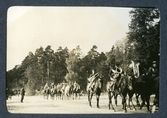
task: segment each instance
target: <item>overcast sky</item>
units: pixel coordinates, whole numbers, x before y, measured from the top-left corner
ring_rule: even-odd
[[[11,69],[16,65],[20,64],[28,54],[30,51],[35,53],[35,50],[41,46],[45,49],[47,45],[51,45],[51,48],[55,51],[57,51],[58,47],[62,46],[63,48],[68,47],[68,49],[74,49],[78,44],[82,50],[82,52],[86,55],[88,51],[92,48],[93,45],[98,45],[98,52],[105,52],[109,51],[114,44],[116,40],[121,40],[126,37],[126,33],[128,32],[128,25],[130,22],[129,12],[132,8],[106,7],[9,7],[7,15],[7,70]]]

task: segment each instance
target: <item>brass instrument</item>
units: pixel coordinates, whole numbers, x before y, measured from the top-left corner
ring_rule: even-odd
[[[97,73],[92,76],[88,78],[89,83],[90,82],[87,87],[87,90],[90,88],[96,78],[99,77],[99,74]]]
[[[135,62],[133,61],[131,61],[132,63],[133,72],[136,79],[137,78],[140,76],[139,67],[140,63],[135,64]]]

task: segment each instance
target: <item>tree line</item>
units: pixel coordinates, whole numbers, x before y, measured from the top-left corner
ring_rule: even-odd
[[[18,89],[25,84],[26,89],[26,93],[30,95],[34,95],[36,89],[40,89],[46,82],[53,83],[59,83],[63,81],[74,83],[72,82],[76,81],[81,85],[81,89],[85,90],[87,83],[87,79],[91,73],[92,68],[93,69],[100,74],[101,77],[104,81],[104,85],[109,79],[108,74],[110,67],[114,67],[117,63],[125,72],[131,60],[137,61],[141,63],[147,70],[151,64],[153,60],[159,62],[160,52],[160,22],[159,13],[158,9],[154,8],[133,8],[129,13],[131,18],[131,22],[129,25],[129,31],[127,32],[127,36],[123,39],[116,42],[111,48],[108,52],[97,52],[98,46],[93,45],[86,55],[83,55],[81,48],[78,46],[70,51],[67,46],[64,48],[60,46],[55,52],[49,45],[45,48],[41,47],[37,48],[35,52],[30,52],[25,58],[20,65],[16,65],[12,70],[7,71],[6,83],[6,87],[10,89]]]

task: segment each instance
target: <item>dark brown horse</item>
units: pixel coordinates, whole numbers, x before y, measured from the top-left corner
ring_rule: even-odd
[[[94,79],[93,82],[88,84],[87,86],[87,90],[88,98],[89,106],[92,107],[91,101],[94,93],[96,96],[97,104],[97,108],[101,108],[99,106],[99,100],[100,96],[103,83],[102,79],[99,77],[98,77]]]
[[[123,108],[125,111],[126,113],[127,111],[127,103],[126,105],[127,98],[126,98],[128,95],[128,104],[129,102],[128,106],[131,110],[132,109],[130,105],[130,102],[135,110],[136,110],[135,106],[132,100],[132,98],[134,94],[134,82],[133,84],[134,79],[133,76],[132,76],[128,74],[124,76],[123,75],[122,80],[120,86],[120,90],[121,88],[120,93],[120,94],[122,97],[122,102]]]
[[[149,77],[146,75],[147,76],[142,76],[140,77],[141,79],[142,80],[135,85],[139,84],[137,85],[141,87],[139,88],[135,88],[138,89],[138,90],[141,95],[142,102],[140,108],[141,110],[144,105],[146,101],[147,110],[150,112],[151,112],[150,105],[150,97],[153,93],[155,96],[154,105],[159,105],[159,76],[155,77],[156,78]]]
[[[133,93],[134,95],[133,84],[133,78],[129,75],[122,75],[124,74],[120,75],[116,79],[114,90],[112,87],[110,82],[110,86],[108,82],[107,87],[107,88],[109,99],[109,104],[108,106],[110,110],[110,105],[111,105],[113,110],[115,111],[117,110],[113,107],[112,102],[112,100],[111,100],[114,95],[115,99],[116,104],[115,102],[116,106],[117,104],[117,98],[116,98],[119,94],[122,98],[122,102],[123,108],[125,111],[126,113],[127,111],[127,103],[126,105],[127,101],[126,103],[127,99],[127,94],[129,98],[129,108],[131,108],[130,105],[131,102],[133,106],[135,110],[136,110],[136,109],[132,101]],[[108,90],[111,89],[110,91]]]

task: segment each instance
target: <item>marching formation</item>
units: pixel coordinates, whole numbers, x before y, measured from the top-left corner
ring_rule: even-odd
[[[80,94],[80,86],[76,81],[72,84],[73,83],[66,83],[64,80],[62,83],[58,83],[57,85],[53,83],[51,83],[50,87],[47,82],[44,87],[44,89],[43,87],[41,91],[44,96],[44,99],[48,99],[50,95],[51,100],[52,99],[68,99],[70,98],[75,99],[79,99],[80,95],[79,92]]]
[[[129,108],[131,109],[130,104],[130,102],[135,110],[136,110],[135,106],[132,100],[133,95],[135,94],[136,98],[136,102],[138,106],[142,109],[146,102],[147,110],[150,112],[155,112],[155,107],[157,106],[158,108],[159,104],[159,71],[157,67],[156,61],[153,61],[152,65],[149,69],[148,71],[140,71],[140,63],[136,63],[132,60],[131,63],[127,68],[126,72],[124,71],[117,65],[116,64],[114,68],[111,67],[108,76],[109,74],[110,79],[107,83],[106,88],[108,95],[108,99],[109,101],[108,106],[108,110],[112,108],[115,112],[116,110],[112,103],[112,98],[114,97],[116,107],[117,105],[117,96],[120,95],[122,99],[122,109],[124,109],[126,113],[127,111],[127,95],[128,97],[128,104]],[[100,108],[99,104],[99,100],[102,88],[103,82],[103,81],[98,73],[94,74],[94,70],[93,69],[92,74],[88,79],[87,91],[88,95],[89,106],[92,106],[91,101],[93,94],[96,94],[97,104],[97,108]],[[155,95],[154,102],[152,108],[151,110],[150,108],[150,96],[154,94]],[[139,100],[139,96],[141,97],[142,103],[140,104],[138,98]]]
[[[106,88],[106,92],[108,96],[108,105],[107,105],[109,110],[111,109],[115,111],[116,113],[116,108],[118,104],[117,100],[118,94],[122,99],[122,108],[125,112],[126,114],[128,106],[131,109],[137,110],[136,108],[138,105],[141,110],[145,104],[146,106],[148,111],[153,113],[154,112],[156,107],[159,107],[159,71],[157,67],[157,62],[155,61],[152,62],[152,66],[147,71],[137,62],[131,61],[131,63],[127,68],[125,72],[119,65],[115,65],[114,67],[110,67],[108,74],[109,79],[108,80],[106,84],[103,81],[103,76],[97,72],[93,69],[91,74],[90,75],[87,79],[87,84],[86,89],[88,97],[88,102],[90,107],[92,107],[92,99],[94,94],[96,96],[97,104],[97,108],[101,108],[99,102],[103,87],[104,85]],[[45,86],[41,88],[42,89],[38,91],[38,94],[42,94],[45,100],[46,99],[59,99],[63,100],[73,99],[73,100],[77,99],[79,100],[83,90],[81,90],[80,86],[76,81],[72,83],[68,83],[64,81],[60,83],[56,84],[51,82],[50,87],[46,82]],[[13,95],[21,95],[21,102],[23,102],[24,97],[25,93],[24,86],[21,90],[16,93],[16,91],[11,93],[7,90],[7,98],[8,98]],[[153,104],[154,105],[150,106],[150,97],[151,95],[155,95]],[[136,99],[136,103],[134,104],[132,100],[132,99],[135,94]],[[139,103],[139,101],[139,96],[143,102]],[[114,98],[115,103],[113,104],[112,102]]]

